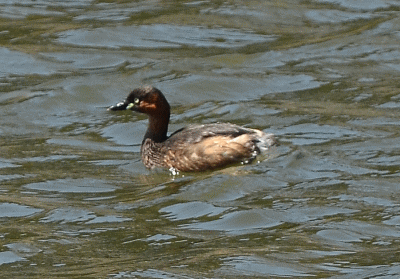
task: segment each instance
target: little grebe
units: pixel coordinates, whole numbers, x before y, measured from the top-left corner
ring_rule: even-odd
[[[110,107],[108,110],[123,110],[130,109],[138,112],[147,114],[149,117],[149,125],[141,146],[141,157],[143,162],[146,167],[152,169],[158,167],[162,167],[178,171],[202,171],[220,168],[233,163],[249,161],[255,158],[259,153],[267,150],[272,146],[277,144],[273,134],[267,134],[259,130],[246,128],[237,125],[225,123],[220,123],[200,125],[191,125],[175,132],[168,137],[167,133],[170,116],[170,106],[165,97],[159,90],[151,86],[135,89],[130,93],[125,101]]]

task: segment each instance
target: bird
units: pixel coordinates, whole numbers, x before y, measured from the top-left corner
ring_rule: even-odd
[[[141,160],[148,169],[165,168],[175,172],[196,172],[219,169],[223,168],[236,163],[245,163],[250,162],[259,154],[267,151],[278,143],[274,135],[257,129],[252,129],[229,123],[221,123],[190,125],[176,131],[169,136],[167,135],[170,118],[170,106],[164,94],[158,89],[152,86],[143,86],[130,92],[125,100],[107,109],[111,111],[128,110],[146,114],[150,120],[141,145]]]

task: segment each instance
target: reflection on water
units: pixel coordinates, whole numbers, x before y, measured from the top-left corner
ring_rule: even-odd
[[[121,26],[110,29],[103,28],[94,30],[74,30],[68,31],[58,34],[59,38],[57,41],[63,44],[69,44],[81,46],[85,46],[115,48],[125,47],[146,48],[173,48],[185,46],[204,47],[235,48],[257,43],[265,43],[274,39],[264,35],[259,35],[231,30],[225,29],[212,29],[184,26],[152,25],[145,25],[143,26],[128,26],[130,27]]]
[[[219,271],[223,274],[229,274],[229,273],[242,276],[269,276],[280,277],[278,276],[287,277],[301,277],[312,276],[312,274],[301,272],[302,268],[299,266],[295,266],[288,264],[284,264],[280,262],[271,261],[268,259],[249,256],[240,256],[236,257],[228,257],[224,259],[224,263]]]
[[[400,113],[399,77],[400,63],[398,1],[360,1],[320,0],[305,2],[287,2],[255,1],[251,2],[173,1],[27,1],[0,1],[0,17],[5,19],[0,25],[0,114],[2,121],[0,128],[0,267],[2,272],[14,278],[61,276],[104,278],[207,278],[276,277],[397,278],[400,274],[398,251],[400,231],[399,205]],[[148,171],[141,162],[139,152],[147,121],[145,116],[127,112],[112,114],[105,109],[124,98],[130,90],[143,84],[154,84],[165,93],[172,106],[170,132],[192,123],[230,122],[275,133],[282,145],[252,164],[232,167],[213,172],[173,175],[167,171]]]
[[[43,211],[40,209],[33,208],[26,206],[19,205],[17,204],[7,203],[3,203],[1,204],[0,205],[0,216],[3,217],[20,217],[27,216]]]
[[[31,75],[35,74],[42,75],[46,75],[55,74],[56,70],[55,65],[48,63],[36,60],[33,56],[26,54],[20,52],[12,51],[6,48],[0,48],[0,56],[2,57],[2,61],[0,71],[0,78],[5,78],[12,75]]]

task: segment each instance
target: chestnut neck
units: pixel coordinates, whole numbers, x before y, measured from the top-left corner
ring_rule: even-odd
[[[159,143],[164,141],[167,139],[167,135],[168,127],[170,116],[170,110],[169,105],[163,108],[164,109],[159,108],[156,113],[148,114],[149,118],[149,122],[147,130],[143,141],[147,139],[150,139],[155,142]]]

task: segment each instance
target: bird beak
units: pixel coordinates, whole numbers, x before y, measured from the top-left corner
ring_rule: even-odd
[[[131,108],[133,104],[131,103],[121,102],[117,104],[109,107],[107,110],[115,111],[122,110],[130,109]]]

